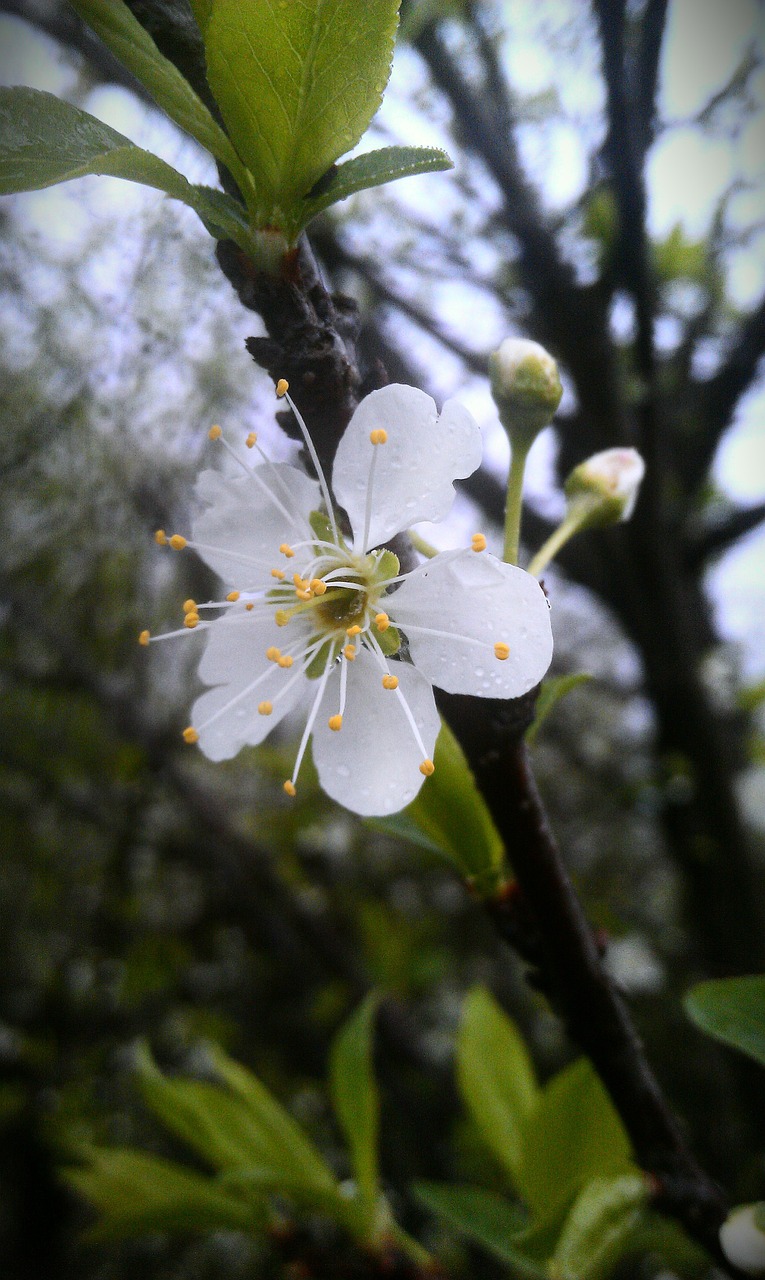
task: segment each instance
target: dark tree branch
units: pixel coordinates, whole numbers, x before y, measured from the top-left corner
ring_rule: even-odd
[[[660,60],[666,24],[668,0],[648,0],[641,22],[640,39],[636,61],[635,81],[638,116],[638,138],[644,156],[656,136],[656,105]]]
[[[702,530],[686,538],[684,561],[688,571],[695,573],[704,569],[710,559],[726,552],[738,541],[757,528],[765,522],[765,502],[750,507],[738,509],[727,513],[720,519],[712,521]]]
[[[414,44],[426,62],[433,79],[453,107],[464,145],[484,162],[502,195],[504,224],[519,244],[519,275],[533,302],[533,326],[535,333],[572,372],[581,400],[589,438],[581,443],[584,453],[626,439],[626,427],[619,410],[618,375],[608,332],[605,300],[597,287],[578,287],[571,268],[561,258],[554,236],[543,215],[535,192],[523,174],[512,133],[500,128],[505,108],[496,111],[492,100],[471,86],[434,25],[429,23],[418,35]]]
[[[753,383],[765,352],[765,297],[741,325],[723,366],[700,390],[699,399],[702,415],[702,426],[694,440],[692,483],[697,486],[703,483],[723,434],[730,424],[738,402]]]

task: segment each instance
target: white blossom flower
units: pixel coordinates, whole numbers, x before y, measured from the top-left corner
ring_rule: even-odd
[[[761,1203],[739,1206],[732,1211],[720,1229],[719,1235],[721,1247],[728,1261],[745,1273],[757,1276],[765,1275],[765,1205]]]
[[[530,690],[546,672],[552,653],[549,607],[537,580],[487,553],[485,536],[476,534],[469,549],[439,553],[402,577],[396,556],[382,545],[417,521],[436,521],[446,516],[454,497],[453,480],[470,475],[480,462],[480,431],[468,411],[452,399],[438,416],[433,400],[418,389],[397,384],[372,393],[358,406],[339,445],[332,472],[334,503],[303,421],[288,395],[320,478],[316,481],[294,466],[263,461],[233,478],[209,470],[200,475],[196,492],[205,508],[193,522],[193,538],[157,534],[158,541],[194,549],[231,589],[224,600],[201,605],[186,600],[185,627],[169,635],[208,631],[198,675],[210,688],[196,700],[185,736],[214,761],[232,757],[245,745],[257,745],[290,710],[305,709],[308,719],[285,790],[292,796],[309,737],[321,787],[338,802],[361,815],[388,815],[409,804],[434,768],[432,759],[440,724],[432,687],[485,697],[514,698]],[[340,523],[335,502],[345,510],[348,526]]]

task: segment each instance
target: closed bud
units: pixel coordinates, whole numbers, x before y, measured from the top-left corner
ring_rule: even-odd
[[[729,1262],[747,1274],[755,1276],[765,1275],[765,1203],[740,1206],[732,1211],[720,1230],[720,1242],[722,1250]]]
[[[579,465],[571,472],[564,485],[564,491],[569,501],[569,510],[576,510],[579,517],[579,528],[598,527],[628,520],[633,512],[645,470],[645,465],[639,453],[631,448],[614,448],[594,455]]]
[[[562,397],[562,389],[556,361],[538,342],[520,338],[507,338],[489,357],[488,363],[492,395],[498,408],[500,419],[512,442],[528,447],[539,432],[550,423]]]

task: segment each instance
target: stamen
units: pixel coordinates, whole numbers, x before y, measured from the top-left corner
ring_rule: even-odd
[[[250,432],[246,438],[245,443],[247,448],[253,448],[257,442],[257,434],[254,432]]]
[[[286,610],[280,609],[275,612],[274,617],[277,626],[284,626],[288,624],[292,615]]]
[[[372,445],[378,445],[387,443],[388,436],[386,430],[382,428],[371,430],[369,438]]]
[[[284,378],[280,378],[277,382],[275,391],[277,398],[283,398],[289,390],[289,382]]]
[[[335,652],[334,647],[330,653],[324,670],[319,681],[319,686],[313,702],[299,746],[291,779],[293,787],[297,779],[302,761],[326,688],[328,680],[334,665]]]
[[[484,551],[487,546],[487,540],[484,534],[480,533],[475,533],[471,539],[471,546],[473,551],[478,553]]]
[[[354,644],[348,644],[343,649],[343,655],[348,662],[356,660],[356,650]]]
[[[293,657],[289,655],[281,655],[277,661],[277,665],[281,668],[286,669],[292,667],[293,663]]]
[[[239,600],[241,592],[234,590],[236,591],[229,592],[225,599],[229,602],[234,603]]]
[[[145,629],[140,632],[138,639],[138,643],[142,646],[148,646],[149,642],[151,638],[151,634],[149,630]]]
[[[294,557],[295,551],[286,543],[282,543],[279,547],[279,551],[288,558]]]
[[[255,609],[255,605],[253,602],[249,602],[245,604],[245,609],[247,612],[251,612]]]
[[[286,780],[283,784],[283,789],[287,795],[293,798],[296,796],[296,789],[294,783],[290,780]]]
[[[261,701],[258,706],[258,711],[260,715],[268,716],[272,714],[273,708],[273,704],[269,701]]]
[[[427,759],[427,752],[413,714],[400,688],[395,687],[395,692],[416,742],[423,756]],[[382,669],[387,675],[387,660],[373,632],[368,632],[368,646]],[[385,678],[382,682],[385,686]]]
[[[327,590],[327,584],[322,578],[313,578],[310,583],[310,587],[315,596],[323,596]]]
[[[497,642],[494,646],[494,650],[495,656],[498,660],[503,661],[509,657],[510,651],[509,645],[504,642]]]
[[[279,388],[284,386],[282,394],[286,399],[296,418],[315,468],[327,512],[335,537],[339,537],[337,524],[328,486],[319,458],[307,427],[303,419],[288,392],[288,384],[285,379],[281,379],[277,385],[277,395],[279,395]]]
[[[183,730],[182,737],[187,744],[192,745],[196,743],[199,739],[199,733],[194,727],[189,726]]]
[[[368,480],[365,507],[364,530],[361,545],[354,543],[354,549],[363,552],[367,549],[371,522],[373,486],[378,450],[374,449],[372,455]],[[374,438],[379,432],[373,431],[370,436],[371,443],[375,444],[379,441]]]
[[[426,777],[432,776],[435,770],[435,766],[432,760],[426,757],[419,766],[419,771]]]
[[[397,677],[387,672],[382,678],[382,685],[387,690],[397,690],[399,682]]]
[[[328,727],[334,731],[338,731],[342,728],[343,715],[338,713],[331,716],[328,721]]]
[[[193,629],[200,623],[200,617],[198,613],[194,612],[192,613],[188,613],[184,619],[184,626],[189,629]]]
[[[386,631],[390,625],[390,619],[387,613],[381,612],[374,616],[374,624],[380,632]]]
[[[285,572],[277,568],[271,570],[271,576],[277,580],[282,581],[285,577]]]
[[[182,608],[184,613],[192,613],[197,611],[197,606],[196,602],[192,599],[188,599],[183,603]]]
[[[173,549],[178,550],[184,549],[187,545],[187,539],[181,535],[175,534],[169,538],[169,544]]]
[[[277,662],[281,656],[281,650],[275,646],[270,646],[266,651],[265,657],[270,661]]]
[[[346,629],[346,634],[351,638],[355,637],[361,633],[362,629],[358,624],[354,624]]]
[[[222,431],[221,427],[218,425],[213,425],[210,429],[208,433],[208,438],[212,441],[216,441],[221,437]]]
[[[154,537],[155,541],[158,545],[163,546],[167,545],[167,539],[165,531],[162,529],[158,529],[155,533]]]

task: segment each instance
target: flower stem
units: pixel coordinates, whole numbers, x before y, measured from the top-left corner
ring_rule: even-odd
[[[586,521],[588,512],[579,506],[571,506],[563,520],[533,557],[528,567],[528,572],[534,576],[539,576],[558,552],[580,529]]]
[[[522,492],[525,467],[530,445],[517,442],[513,443],[508,481],[505,514],[505,532],[503,558],[506,563],[517,565],[518,559],[522,505]]]

